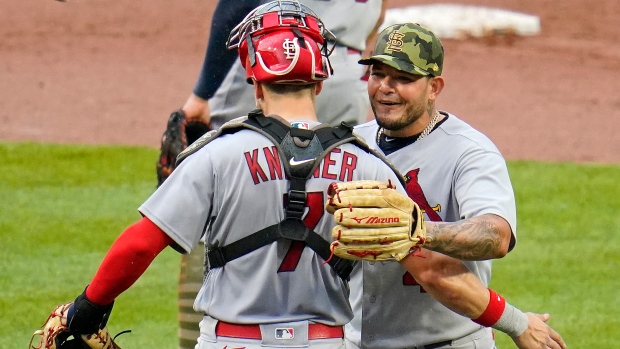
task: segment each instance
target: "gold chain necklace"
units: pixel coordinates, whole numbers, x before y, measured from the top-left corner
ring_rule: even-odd
[[[440,112],[436,111],[433,117],[430,121],[429,123],[419,135],[416,141],[419,141],[425,138],[432,131],[436,124],[439,120],[440,116]],[[378,132],[377,135],[376,141],[379,146],[381,136],[384,134],[384,128],[380,127]]]

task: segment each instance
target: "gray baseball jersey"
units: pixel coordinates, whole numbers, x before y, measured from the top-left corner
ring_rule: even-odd
[[[425,220],[451,222],[489,213],[498,215],[508,220],[514,235],[516,231],[516,210],[514,196],[505,161],[495,145],[484,135],[453,115],[449,115],[425,139],[405,146],[391,153],[387,157],[405,177],[407,194],[425,211]],[[410,275],[397,263],[365,263],[354,270],[351,281],[351,300],[356,318],[347,326],[346,334],[348,339],[364,348],[411,348],[449,340],[455,340],[479,332],[490,340],[491,332],[470,320],[449,310],[425,292]],[[491,261],[467,262],[466,266],[487,286],[491,275]],[[373,121],[356,127],[355,131],[377,150],[377,139],[378,125]]]
[[[288,183],[274,144],[261,133],[244,129],[232,134],[222,135],[187,157],[158,190],[140,206],[139,211],[162,229],[186,252],[196,247],[203,234],[208,245],[227,245],[285,218],[283,202],[288,189]],[[353,316],[348,300],[348,286],[321,257],[307,247],[300,252],[292,249],[289,241],[279,241],[228,262],[224,267],[209,270],[194,305],[196,310],[223,321],[233,323],[267,324],[307,320],[328,325],[345,325]],[[325,213],[324,208],[329,184],[334,181],[373,179],[398,183],[398,177],[383,161],[348,142],[336,148],[323,159],[306,186],[308,208],[303,222],[328,241],[332,241],[331,230],[334,226],[333,217]],[[319,123],[300,120],[296,127],[313,127]],[[404,188],[398,188],[404,194]]]
[[[339,44],[351,48],[362,51],[366,48],[366,40],[379,19],[383,0],[299,0],[300,3],[307,6],[316,13],[326,26],[336,37]]]
[[[343,121],[353,124],[359,124],[365,121],[369,105],[366,89],[366,82],[361,80],[366,68],[357,63],[361,56],[361,51],[365,50],[366,40],[379,18],[381,12],[382,0],[355,1],[351,0],[300,0],[299,2],[309,7],[321,18],[327,28],[336,35],[338,43],[330,59],[334,72],[333,76],[326,80],[322,91],[317,98],[317,113],[319,121],[333,125],[338,125]],[[245,114],[256,108],[252,87],[246,81],[246,73],[237,58],[228,73],[215,93],[209,100],[209,105],[212,125],[219,127],[225,122]]]

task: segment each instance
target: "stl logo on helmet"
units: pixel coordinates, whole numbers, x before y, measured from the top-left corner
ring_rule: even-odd
[[[398,52],[402,51],[402,48],[404,44],[403,39],[405,35],[397,31],[394,31],[389,34],[388,39],[389,39],[386,47],[386,51],[398,51]]]
[[[297,47],[295,42],[290,40],[288,39],[289,38],[285,39],[282,45],[286,59],[291,60],[295,58],[297,50]]]

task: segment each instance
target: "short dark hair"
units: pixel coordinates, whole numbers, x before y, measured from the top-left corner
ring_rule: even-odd
[[[262,84],[269,90],[277,94],[282,94],[297,93],[303,91],[312,89],[317,83],[301,84],[284,84],[280,83],[278,84]]]

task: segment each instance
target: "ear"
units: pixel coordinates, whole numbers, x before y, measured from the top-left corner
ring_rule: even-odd
[[[319,95],[319,94],[322,90],[323,85],[323,81],[320,81],[316,83],[315,88],[315,94],[318,95]]]
[[[429,99],[434,101],[437,97],[442,91],[445,85],[445,82],[442,76],[439,76],[431,78],[430,85],[430,94]]]
[[[265,99],[264,98],[264,90],[262,84],[254,80],[253,83],[254,92],[255,98],[257,101]]]
[[[255,80],[253,82],[253,86],[256,105],[258,108],[262,109],[263,107],[264,102],[265,98],[265,93],[263,85]]]

